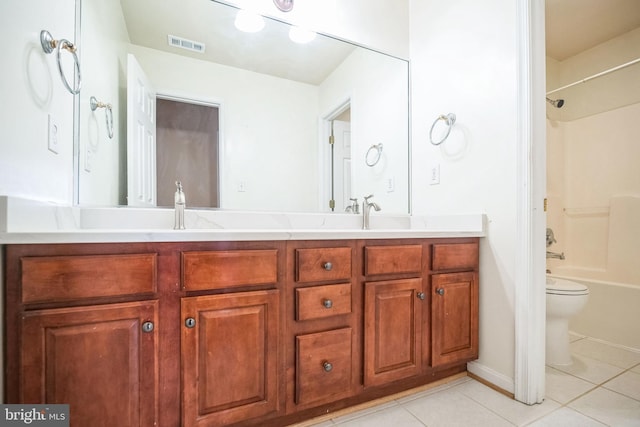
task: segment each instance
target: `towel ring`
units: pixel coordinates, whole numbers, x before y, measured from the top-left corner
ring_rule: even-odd
[[[72,95],[76,95],[80,93],[81,85],[81,76],[79,60],[76,52],[77,50],[76,45],[65,39],[55,40],[47,30],[42,30],[40,34],[40,40],[43,51],[47,54],[49,54],[56,50],[57,62],[59,73],[63,83],[67,89]],[[61,58],[61,49],[64,49],[71,53],[74,61],[75,68],[77,75],[77,86],[72,88],[63,70]]]
[[[94,96],[91,96],[90,101],[90,107],[92,111],[96,111],[96,109],[101,108],[105,108],[105,114],[107,131],[109,139],[112,139],[114,134],[113,123],[113,113],[111,104],[98,101]]]
[[[367,166],[372,167],[376,165],[379,161],[381,157],[383,146],[382,142],[378,144],[375,144],[370,147],[367,152],[365,156],[365,161],[367,165]],[[370,161],[370,155],[375,149],[374,155],[374,159]]]
[[[435,120],[430,129],[429,136],[431,144],[436,145],[436,146],[442,144],[448,137],[450,133],[452,127],[456,120],[455,114],[451,113],[445,115],[441,115]],[[433,141],[433,131],[436,125],[440,120],[444,120],[447,126],[447,130],[445,134],[440,141]]]

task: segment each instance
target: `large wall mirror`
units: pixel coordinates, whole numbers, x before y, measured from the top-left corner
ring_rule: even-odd
[[[238,29],[238,7],[212,0],[129,0],[111,1],[80,0],[79,24],[83,85],[76,114],[76,193],[79,206],[172,206],[176,179],[182,182],[189,207],[296,212],[344,212],[356,197],[361,204],[364,195],[374,194],[374,199],[382,208],[381,214],[405,214],[409,212],[409,75],[408,61],[320,34],[304,44],[292,40],[291,25],[275,19],[261,17],[261,29],[249,32]]]

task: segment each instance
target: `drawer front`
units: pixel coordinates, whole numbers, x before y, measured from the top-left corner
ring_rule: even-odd
[[[336,330],[299,336],[296,337],[296,404],[302,404],[322,400],[340,399],[351,392],[352,376],[352,331],[350,327]]]
[[[136,295],[156,292],[157,284],[156,267],[157,259],[156,254],[127,254],[123,255],[65,256],[43,257],[21,257],[22,289],[21,299],[24,304],[35,303],[69,301],[89,298],[110,297],[130,295]]]
[[[351,248],[308,248],[296,250],[296,280],[299,282],[306,282],[336,280],[347,280],[351,277],[352,253]]]
[[[187,291],[217,289],[253,285],[275,284],[278,280],[277,265],[278,249],[269,249],[267,250],[241,250],[186,252],[182,253],[183,273],[183,288]]]
[[[365,275],[374,275],[398,273],[421,273],[422,269],[422,245],[399,245],[397,246],[369,246],[365,247]]]
[[[478,243],[472,243],[434,244],[432,255],[432,270],[461,269],[474,269],[478,267],[479,258]]]
[[[317,286],[305,288],[298,288],[295,290],[296,296],[296,320],[301,321],[312,319],[331,317],[337,315],[351,313],[351,283],[344,284]]]

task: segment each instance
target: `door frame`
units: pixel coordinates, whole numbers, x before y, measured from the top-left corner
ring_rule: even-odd
[[[353,102],[351,96],[347,96],[335,104],[333,108],[321,116],[319,125],[318,156],[318,168],[319,186],[321,189],[319,196],[318,204],[320,212],[332,212],[329,207],[328,203],[331,198],[331,188],[330,184],[331,174],[327,167],[330,163],[331,159],[331,151],[328,143],[331,132],[331,121],[335,119],[346,110],[351,108]]]

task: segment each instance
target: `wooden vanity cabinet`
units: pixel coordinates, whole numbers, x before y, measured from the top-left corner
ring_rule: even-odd
[[[289,424],[422,385],[466,370],[465,363],[478,357],[478,238],[473,238],[353,240],[7,245],[5,249],[5,403],[70,403],[71,426],[276,426]]]
[[[6,402],[11,403],[69,403],[71,426],[111,426],[115,425],[142,426],[156,425],[158,421],[158,301],[154,298],[157,287],[157,256],[146,247],[138,247],[143,253],[116,253],[101,253],[96,246],[88,248],[91,255],[75,246],[9,246],[6,251],[6,333],[7,345],[5,379]]]
[[[448,243],[436,244],[432,245],[432,271],[431,286],[432,308],[431,314],[432,330],[432,366],[437,367],[449,366],[473,360],[478,357],[479,344],[478,329],[479,306],[478,263],[478,242],[452,244]]]
[[[287,413],[293,413],[353,396],[357,390],[360,366],[360,329],[357,319],[359,312],[356,302],[361,298],[354,285],[355,245],[353,241],[289,242],[287,249],[286,316]]]
[[[182,288],[186,295],[181,298],[181,367],[182,389],[182,426],[223,426],[250,420],[265,420],[282,414],[284,406],[282,394],[281,307],[279,286],[282,275],[282,243],[275,243],[259,248],[237,244],[232,248],[219,244],[205,250],[185,250],[181,252]]]

